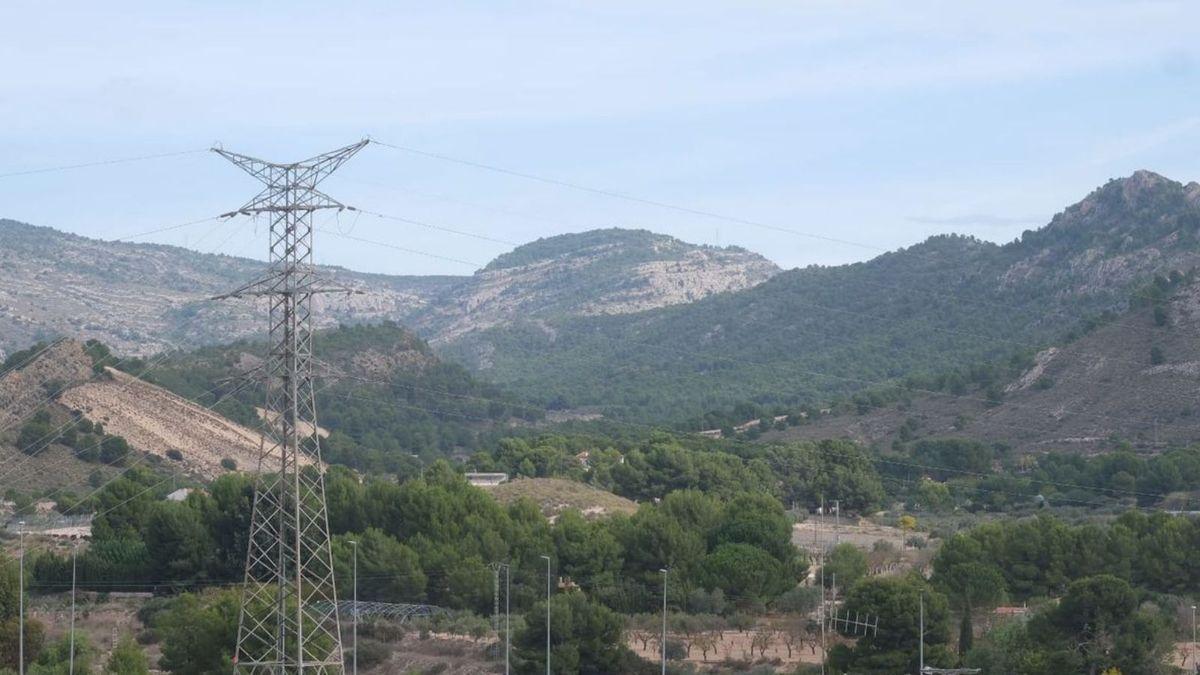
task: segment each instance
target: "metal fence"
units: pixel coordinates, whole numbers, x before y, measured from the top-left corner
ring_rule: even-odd
[[[351,600],[337,601],[338,614],[344,619],[352,617],[357,613],[357,617],[379,617],[403,623],[418,618],[428,618],[447,613],[445,608],[430,605],[360,601],[356,603]],[[320,607],[320,611],[324,611],[324,607]]]
[[[85,527],[91,524],[94,514],[72,515],[50,514],[30,514],[32,515],[13,516],[5,523],[4,527],[8,532],[17,533],[23,530],[28,533],[32,533],[71,527]]]

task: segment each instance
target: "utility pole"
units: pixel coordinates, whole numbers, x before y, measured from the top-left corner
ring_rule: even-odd
[[[353,675],[357,675],[357,640],[358,618],[357,593],[357,560],[358,542],[354,540],[349,541],[353,548],[353,564],[352,583],[353,589],[352,616],[353,620],[352,637],[352,648],[353,652],[352,661],[352,671]]]
[[[667,659],[666,655],[667,635],[667,584],[668,570],[662,567],[659,571],[663,574],[663,592],[662,615],[661,655],[661,669],[662,675],[666,675],[666,667]]]
[[[505,675],[510,675],[510,638],[511,634],[510,629],[510,567],[507,563],[505,566]]]
[[[824,582],[824,560],[823,558],[820,572],[821,600],[819,614],[821,633],[821,643],[822,651],[821,674],[825,675],[825,664],[827,660],[826,641],[826,618],[827,614],[826,599],[826,590]]]
[[[21,552],[19,566],[19,652],[18,656],[19,664],[19,674],[24,675],[25,671],[24,646],[25,628],[24,595],[24,581],[25,577],[24,570],[26,553],[25,546],[25,520],[18,523],[20,531],[20,544]]]
[[[505,611],[504,620],[504,641],[505,675],[509,675],[510,671],[510,567],[508,563],[495,562],[489,565],[493,571],[494,589],[494,605],[493,628],[499,633],[499,573],[503,569],[505,579],[504,580]]]
[[[75,626],[76,610],[76,600],[77,558],[78,542],[73,546],[72,555],[72,578],[71,601],[70,636],[69,675],[73,675],[74,671]]]
[[[924,610],[924,591],[920,591],[919,597],[919,675],[971,675],[979,673],[982,670],[978,668],[941,668],[930,666],[926,666],[924,662],[924,641],[925,633]]]
[[[840,500],[834,500],[835,524],[835,546],[840,545]]]
[[[919,669],[918,674],[925,672],[924,657],[924,637],[925,633],[924,624],[924,605],[923,600],[924,592],[920,590],[919,595]]]
[[[546,562],[546,675],[551,675],[551,614],[550,609],[551,587],[551,560],[549,556],[541,556]]]
[[[500,587],[499,578],[501,563],[492,563],[490,566],[493,573],[493,606],[492,623],[493,631],[499,633],[499,585]]]
[[[266,396],[263,450],[259,457],[234,662],[239,673],[288,675],[314,671],[327,675],[345,672],[321,461],[313,384],[312,343],[312,298],[317,293],[350,291],[330,287],[317,278],[313,257],[313,213],[319,210],[348,208],[317,189],[318,184],[369,143],[364,141],[296,163],[275,163],[214,147],[216,152],[264,184],[265,188],[245,205],[225,216],[266,214],[270,219],[269,266],[265,276],[220,298],[265,297],[268,301],[269,346],[264,367]]]

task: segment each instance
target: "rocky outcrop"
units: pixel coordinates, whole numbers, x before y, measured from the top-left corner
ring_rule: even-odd
[[[693,302],[718,293],[741,290],[767,280],[780,270],[764,257],[735,247],[723,248],[692,245],[667,236],[640,230],[609,229],[552,237],[519,247],[450,290],[413,317],[414,324],[436,344],[450,343],[469,333],[522,320],[559,317],[633,313],[678,304]]]
[[[742,249],[697,246],[645,231],[613,229],[552,237],[516,248],[471,277],[413,277],[361,274],[338,268],[321,268],[321,276],[356,293],[322,295],[313,301],[317,329],[344,323],[394,321],[413,325],[434,343],[444,343],[470,332],[537,316],[629,313],[697,300],[715,293],[739,290],[759,283],[777,272],[775,264]],[[0,219],[0,351],[23,348],[42,335],[59,335],[98,339],[123,355],[145,355],[172,348],[188,348],[261,335],[265,328],[266,304],[247,300],[214,301],[210,298],[261,276],[266,266],[262,262],[222,255],[207,255],[176,247],[100,241]]]
[[[169,348],[187,348],[259,335],[265,332],[265,305],[246,300],[212,301],[212,296],[231,290],[262,275],[265,263],[224,255],[210,255],[170,246],[106,242],[0,219],[0,351],[22,349],[45,334],[98,339],[123,355],[145,355]],[[447,277],[405,277],[361,274],[338,268],[321,268],[321,274],[335,285],[354,289],[357,293],[322,296],[315,301],[317,327],[331,327],[343,322],[403,320],[455,279]]]

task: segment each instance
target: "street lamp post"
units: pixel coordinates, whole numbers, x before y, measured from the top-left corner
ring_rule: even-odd
[[[549,556],[539,556],[546,561],[546,675],[551,675],[551,638],[550,609],[551,587],[551,560]]]
[[[510,565],[506,563],[505,568],[505,675],[510,675],[510,638],[511,634],[510,627]]]
[[[25,626],[24,603],[24,580],[25,550],[24,538],[25,534],[25,520],[18,523],[20,534],[20,544],[21,552],[19,566],[19,652],[18,656],[19,664],[19,671],[20,675],[24,675],[25,670],[24,663],[24,646]]]
[[[923,600],[924,592],[919,592],[919,669],[918,673],[924,673],[925,669],[924,662],[924,638],[925,634],[924,621],[924,605]]]
[[[75,626],[76,604],[76,586],[77,554],[78,544],[74,545],[72,553],[72,579],[71,602],[70,637],[69,675],[73,675],[74,671]]]
[[[1196,637],[1197,633],[1196,618],[1196,605],[1191,605],[1192,621],[1192,640],[1191,647],[1192,669],[1194,673],[1200,672],[1200,664],[1197,664],[1196,659]]]
[[[662,616],[661,655],[661,669],[662,675],[666,675],[666,668],[667,658],[666,654],[667,636],[667,585],[668,569],[662,567],[659,571],[663,574],[663,593]]]
[[[357,675],[357,633],[358,621],[357,598],[357,559],[358,541],[351,540],[349,543],[352,547],[353,553],[353,566],[352,583],[353,587],[352,616],[353,621],[352,636],[352,648],[353,652],[352,661],[352,674]]]

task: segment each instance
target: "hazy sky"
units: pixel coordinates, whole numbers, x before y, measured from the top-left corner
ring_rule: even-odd
[[[0,174],[66,164],[209,147],[219,140],[224,147],[280,161],[298,159],[369,136],[392,143],[861,244],[853,246],[592,195],[388,149],[370,146],[325,185],[348,205],[515,242],[604,226],[644,227],[695,242],[743,245],[787,266],[855,261],[944,232],[962,232],[997,241],[1009,241],[1107,180],[1145,167],[1186,182],[1200,177],[1200,6],[1199,2],[852,2],[424,2],[7,2],[0,6]],[[237,207],[258,190],[254,181],[210,153],[0,178],[0,216],[108,239],[200,218]],[[484,263],[508,247],[404,223],[344,215],[320,227],[473,263]],[[471,273],[473,266],[321,234],[320,261],[387,273]],[[267,243],[251,221],[187,227],[143,239],[261,258]]]

